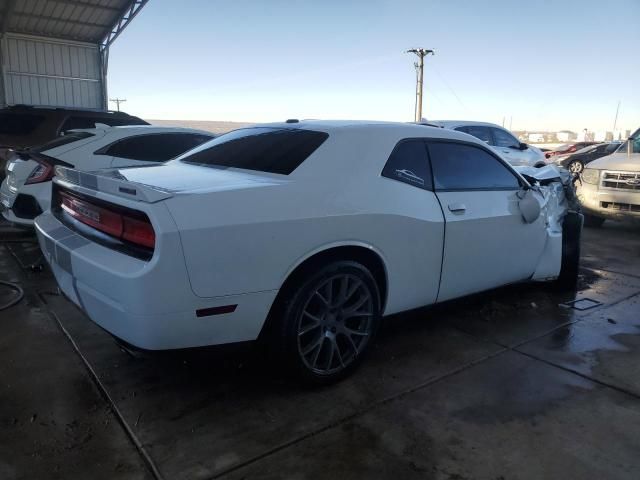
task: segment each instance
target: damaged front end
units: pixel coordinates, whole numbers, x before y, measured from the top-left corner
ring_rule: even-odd
[[[525,167],[513,167],[530,183],[531,188],[521,192],[519,206],[525,222],[532,223],[542,216],[547,232],[547,240],[535,272],[532,277],[533,280],[547,280],[558,278],[561,274],[561,270],[568,256],[579,257],[579,242],[583,220],[575,190],[576,177],[564,169],[559,169],[552,164],[541,168]]]

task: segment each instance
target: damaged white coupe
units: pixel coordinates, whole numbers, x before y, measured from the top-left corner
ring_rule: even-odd
[[[163,165],[86,173],[60,167],[54,181],[52,209],[35,220],[40,244],[63,292],[105,330],[132,346],[153,350],[215,345],[261,339],[282,360],[281,364],[306,380],[319,383],[333,382],[355,369],[370,345],[383,316],[517,282],[551,280],[567,286],[576,283],[582,218],[577,209],[571,181],[554,167],[515,169],[477,138],[456,131],[413,124],[293,120],[288,122],[237,130],[219,137]]]

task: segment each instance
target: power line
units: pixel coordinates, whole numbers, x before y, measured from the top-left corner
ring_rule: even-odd
[[[461,106],[469,113],[469,110],[459,97],[454,90],[435,66],[436,65],[433,65],[433,69],[436,74],[456,99]]]

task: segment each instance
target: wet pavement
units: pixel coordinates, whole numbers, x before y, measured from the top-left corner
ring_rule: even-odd
[[[319,389],[302,388],[277,375],[251,350],[204,349],[148,355],[127,353],[58,293],[49,271],[35,272],[30,266],[39,262],[39,251],[31,239],[0,225],[0,279],[19,282],[26,298],[0,315],[0,478],[158,478],[171,479],[250,478],[434,478],[438,479],[585,478],[640,478],[640,227],[609,222],[601,229],[584,231],[583,267],[577,293],[559,293],[546,284],[517,285],[388,318],[366,362],[353,376],[335,386]],[[575,299],[591,299],[603,304],[583,311],[559,305]],[[0,305],[15,293],[0,285]]]

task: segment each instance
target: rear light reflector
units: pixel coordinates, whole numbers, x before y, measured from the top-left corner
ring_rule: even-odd
[[[64,192],[60,192],[60,208],[76,220],[101,232],[111,236],[146,248],[153,249],[155,245],[155,233],[149,220],[144,214],[133,211],[129,214],[123,209],[108,209]]]

